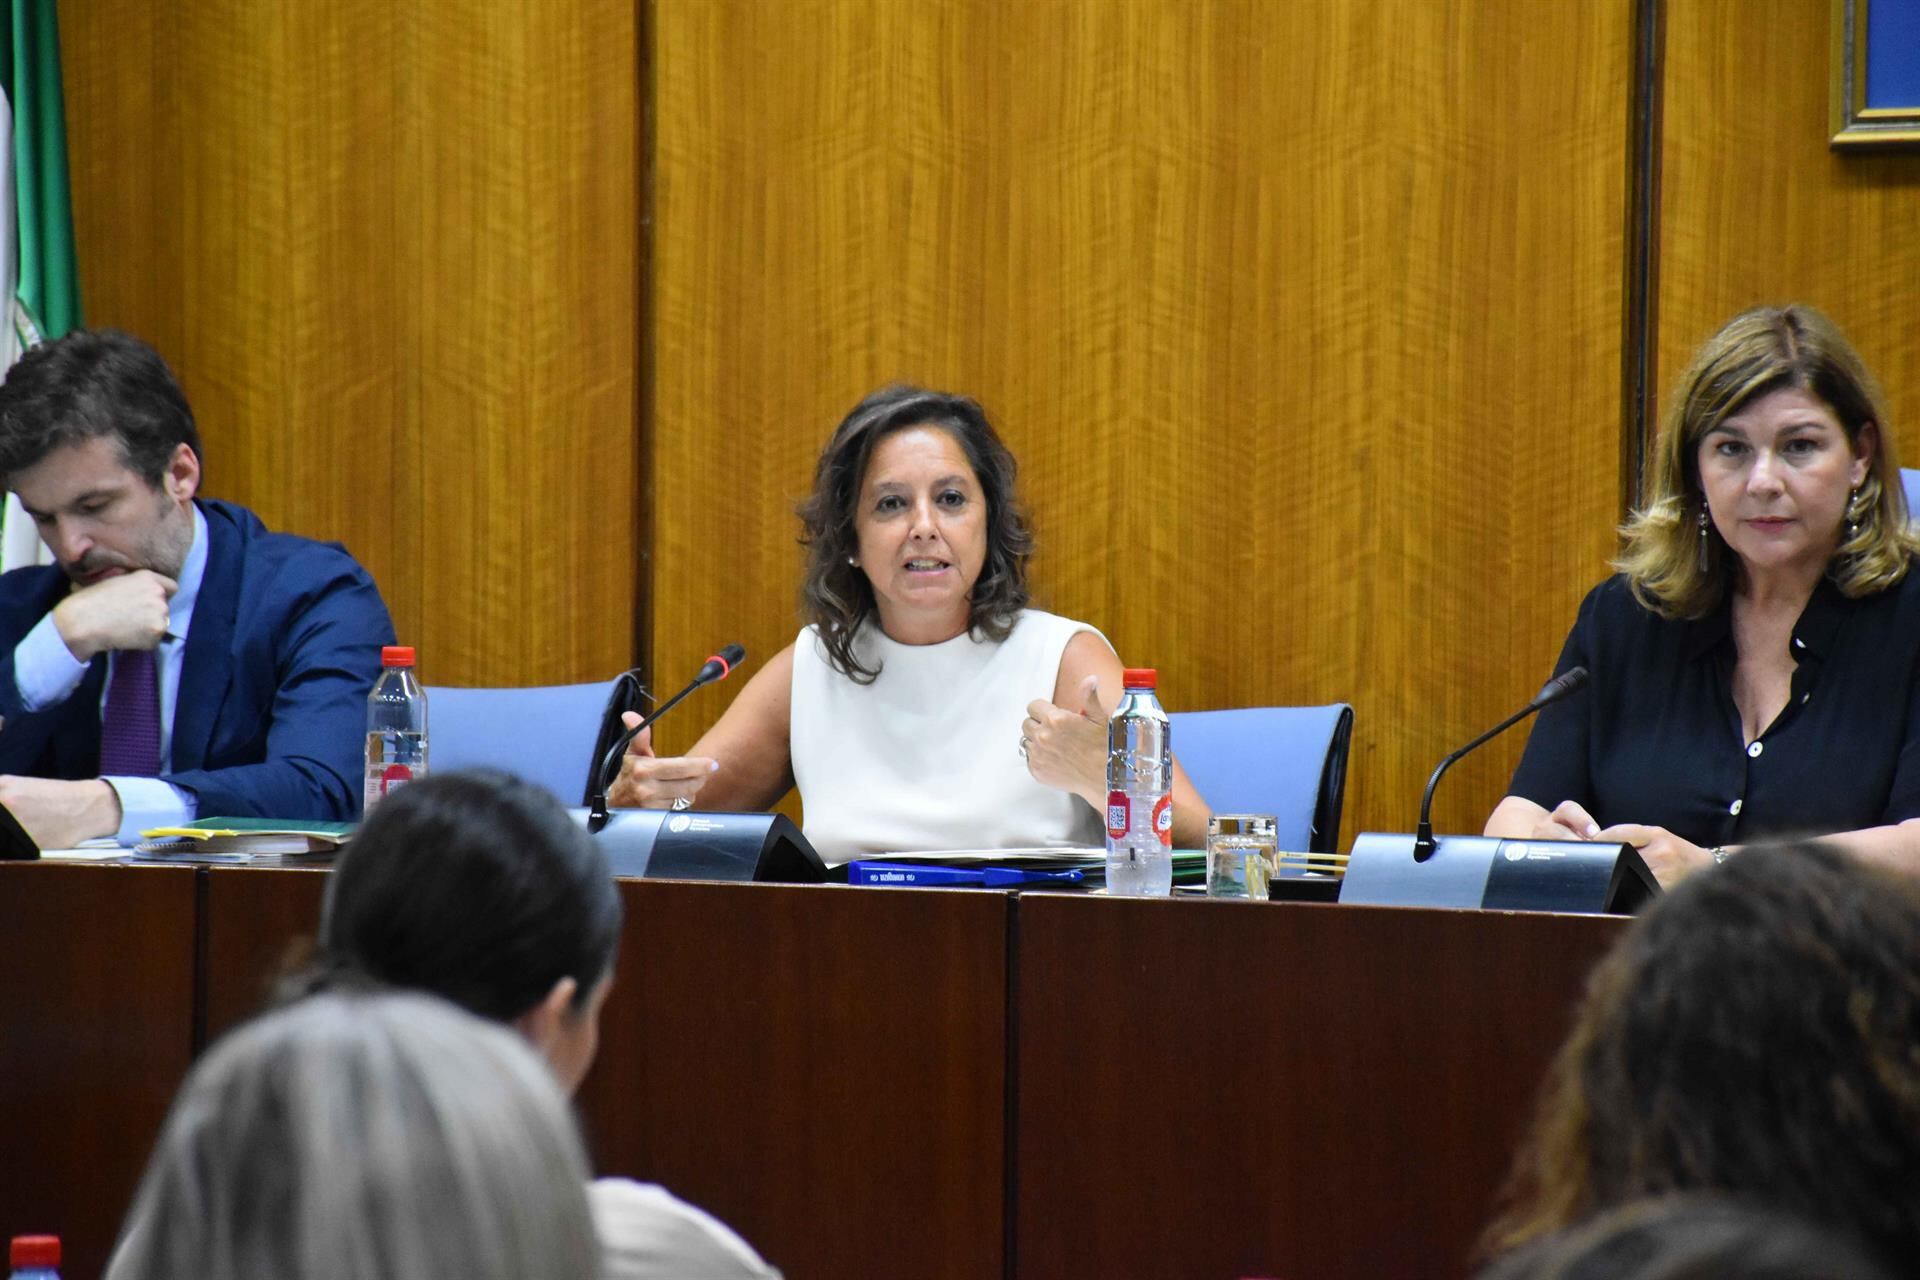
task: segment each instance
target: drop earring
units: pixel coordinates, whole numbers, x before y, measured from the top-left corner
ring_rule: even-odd
[[[1698,517],[1698,567],[1701,573],[1706,573],[1709,568],[1709,514],[1703,506]]]
[[[1850,491],[1847,507],[1848,535],[1848,542],[1852,541],[1857,537],[1859,530],[1859,511],[1858,506],[1859,490],[1857,486]]]

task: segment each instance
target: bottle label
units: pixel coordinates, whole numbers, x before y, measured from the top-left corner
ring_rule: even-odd
[[[1107,827],[1109,836],[1117,840],[1125,837],[1130,827],[1129,801],[1125,792],[1120,790],[1112,790],[1109,794],[1107,805]]]
[[[414,778],[412,769],[403,764],[392,764],[387,766],[381,775],[379,785],[379,794],[384,797],[393,790],[412,782]]]
[[[1161,845],[1171,848],[1172,843],[1171,830],[1172,815],[1171,792],[1157,800],[1152,812],[1153,828]]]

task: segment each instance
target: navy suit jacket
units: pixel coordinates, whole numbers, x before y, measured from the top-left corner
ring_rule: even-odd
[[[209,541],[207,564],[186,639],[172,729],[170,783],[196,794],[198,815],[353,820],[361,808],[367,697],[381,668],[380,648],[395,641],[390,616],[371,577],[341,546],[270,531],[245,507],[201,499]],[[47,565],[0,574],[0,773],[82,780],[99,774],[100,704],[108,657],[97,654],[77,689],[64,702],[35,712],[21,703],[12,652],[27,632],[69,592],[69,581],[59,568]]]

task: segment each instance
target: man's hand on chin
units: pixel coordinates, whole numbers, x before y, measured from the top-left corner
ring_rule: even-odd
[[[165,639],[170,622],[169,601],[178,589],[175,580],[148,569],[137,569],[105,578],[72,591],[53,610],[54,625],[76,661],[86,662],[99,652],[117,650],[153,650]]]
[[[100,779],[77,781],[0,775],[0,804],[5,804],[41,849],[71,848],[90,838],[116,835],[122,819],[119,797],[110,784]]]

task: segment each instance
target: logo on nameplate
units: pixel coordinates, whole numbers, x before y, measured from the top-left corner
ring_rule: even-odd
[[[1539,848],[1521,841],[1510,841],[1502,844],[1502,854],[1508,862],[1516,862],[1524,860],[1543,861],[1552,861],[1565,856],[1562,852],[1549,846]]]

